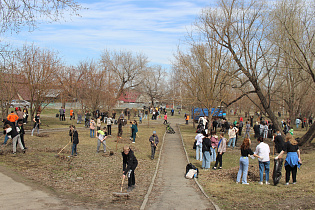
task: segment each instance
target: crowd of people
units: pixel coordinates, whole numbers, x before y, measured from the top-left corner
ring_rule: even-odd
[[[285,160],[286,180],[286,185],[289,185],[290,175],[291,171],[294,185],[296,181],[297,168],[299,168],[302,162],[301,161],[300,152],[296,141],[293,137],[293,131],[288,131],[283,138],[280,130],[276,130],[272,123],[267,120],[262,119],[262,117],[257,118],[257,122],[253,123],[253,117],[249,117],[245,123],[243,123],[243,118],[239,116],[238,121],[227,122],[229,121],[225,119],[217,119],[209,120],[208,117],[199,117],[194,146],[196,150],[196,160],[202,161],[202,167],[205,171],[210,169],[211,162],[216,162],[212,168],[213,170],[222,169],[223,154],[226,153],[228,148],[233,149],[236,147],[237,141],[241,139],[240,151],[241,155],[239,161],[239,169],[237,176],[236,183],[248,184],[247,179],[249,162],[249,158],[258,158],[259,174],[260,179],[259,184],[270,184],[269,180],[270,166],[270,147],[265,141],[274,142],[276,153],[280,154],[275,159],[282,158],[284,152],[287,152],[287,156]],[[251,149],[251,137],[257,139],[257,146],[254,152]],[[242,133],[243,127],[245,127],[245,133],[243,136]],[[251,136],[251,131],[252,129],[255,135]],[[285,129],[285,124],[283,124],[283,132]],[[220,136],[216,135],[218,129]],[[265,175],[265,183],[263,177],[264,173]],[[228,139],[224,138],[227,134]]]
[[[25,105],[23,109],[23,110],[19,107],[15,107],[15,111],[11,111],[6,118],[2,120],[3,124],[3,133],[5,136],[4,141],[2,145],[5,146],[8,144],[8,139],[12,139],[13,148],[12,151],[13,155],[15,155],[17,151],[16,148],[18,144],[20,148],[23,153],[25,153],[27,148],[25,145],[24,136],[25,134],[24,125],[28,123],[28,116],[29,116],[27,107]],[[40,118],[40,114],[38,112],[36,115],[32,120],[34,124],[33,128],[31,132],[32,136],[34,132],[37,128],[37,133],[39,133]]]
[[[258,158],[259,174],[260,179],[259,184],[270,184],[269,180],[270,166],[270,148],[266,141],[271,138],[275,145],[277,155],[276,159],[281,159],[286,151],[287,155],[285,160],[286,180],[286,184],[289,185],[290,176],[292,173],[293,184],[295,184],[297,171],[301,164],[300,151],[298,147],[297,142],[293,137],[293,129],[289,121],[282,120],[282,126],[285,137],[282,136],[281,131],[275,129],[272,123],[258,115],[256,122],[254,122],[254,116],[250,116],[246,121],[241,117],[234,121],[230,122],[226,119],[221,119],[217,118],[211,120],[207,117],[200,117],[198,121],[197,134],[195,138],[196,160],[201,161],[203,170],[209,170],[211,166],[211,162],[214,162],[212,170],[222,169],[224,161],[222,156],[229,150],[236,149],[238,140],[242,142],[240,148],[239,170],[237,174],[236,183],[248,184],[247,179],[248,174],[249,158]],[[112,125],[117,124],[118,130],[117,137],[121,139],[123,132],[123,126],[127,126],[127,121],[129,121],[131,134],[130,139],[132,143],[136,143],[136,139],[138,130],[138,123],[136,120],[130,121],[130,110],[125,108],[116,119],[116,112],[112,110],[112,113],[96,110],[91,113],[87,110],[84,114],[85,125],[89,128],[91,138],[97,137],[97,144],[96,151],[98,154],[102,143],[104,154],[106,151],[106,141],[107,137],[112,135]],[[13,154],[16,154],[17,144],[24,154],[26,150],[24,139],[25,132],[23,126],[27,123],[28,111],[25,106],[22,112],[21,108],[17,108],[13,111],[3,120],[4,126],[5,139],[3,144],[7,144],[9,138],[13,139]],[[123,176],[129,178],[128,185],[132,191],[135,182],[134,171],[137,166],[137,161],[132,150],[128,147],[124,147],[122,154],[123,158]],[[139,110],[135,115],[139,117],[139,123],[148,118],[149,113],[152,114],[152,120],[157,120],[164,113],[164,124],[168,124],[167,112],[165,108],[153,108],[149,109]],[[79,143],[79,135],[75,126],[71,124],[69,132],[72,144],[71,156],[77,156],[77,146]],[[159,139],[155,131],[149,138],[151,149],[151,159],[154,159]],[[40,113],[37,113],[33,119],[33,127],[31,135],[37,130],[38,135],[41,122],[40,117]],[[71,107],[69,114],[69,120],[75,120],[77,114],[77,124],[81,123],[82,119],[82,112],[78,111],[76,114]],[[312,117],[307,120],[296,119],[295,123],[297,130],[301,124],[302,128],[312,124]],[[66,120],[66,110],[62,106],[59,110],[59,120],[62,121]],[[251,138],[257,138],[258,145],[254,151],[251,150]],[[189,115],[185,113],[185,121],[187,125],[189,120]],[[171,116],[174,116],[174,109],[171,109]],[[251,136],[252,131],[255,133]]]

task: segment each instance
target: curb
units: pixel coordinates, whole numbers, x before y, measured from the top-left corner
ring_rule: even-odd
[[[163,149],[165,138],[166,133],[165,131],[163,138],[163,140],[159,154],[159,156],[156,166],[155,172],[150,185],[147,192],[145,196],[142,204],[140,208],[142,210],[144,210],[148,200],[150,194],[152,190],[159,167],[160,160],[161,158],[161,154]]]
[[[194,180],[196,184],[197,184],[200,190],[207,199],[212,203],[216,210],[220,210],[219,206],[215,204],[205,192],[201,185],[199,183],[197,179],[195,177]],[[180,127],[179,125],[181,124],[176,124],[176,125],[178,128],[182,142],[182,144],[184,149],[185,155],[186,153],[187,163],[191,162],[189,160],[188,154],[186,150],[182,135],[181,132]]]

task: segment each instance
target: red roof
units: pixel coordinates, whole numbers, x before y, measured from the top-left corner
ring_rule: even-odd
[[[140,95],[140,93],[133,91],[127,91],[129,92],[122,93],[122,94],[119,99],[119,101],[123,101],[125,103],[135,103],[138,98]]]

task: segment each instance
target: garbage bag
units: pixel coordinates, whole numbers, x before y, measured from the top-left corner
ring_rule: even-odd
[[[196,175],[195,176],[197,179],[199,172],[198,168],[191,163],[189,163],[188,165],[187,163],[186,169],[186,173],[184,174],[187,174],[191,168],[192,169],[193,169],[197,171]]]
[[[282,175],[281,170],[282,172],[283,159],[281,158],[277,159],[274,159],[274,164],[273,177],[272,175],[273,179],[273,182],[275,186],[279,183]]]

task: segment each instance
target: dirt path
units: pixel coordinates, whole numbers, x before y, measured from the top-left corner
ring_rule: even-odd
[[[204,196],[200,191],[194,180],[184,178],[187,161],[179,132],[175,124],[184,121],[180,119],[172,119],[171,123],[176,132],[175,134],[166,134],[162,153],[158,172],[152,191],[149,196],[145,209],[215,209],[212,203],[207,199]]]

